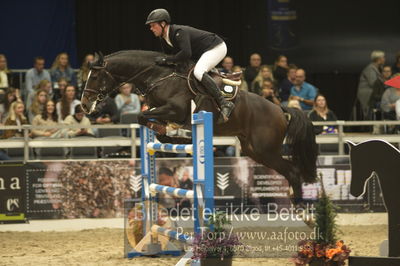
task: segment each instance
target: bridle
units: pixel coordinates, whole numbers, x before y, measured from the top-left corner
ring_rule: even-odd
[[[106,74],[108,80],[112,80],[111,81],[112,84],[106,84],[108,83],[105,79],[102,83],[100,89],[96,90],[95,89],[85,88],[85,91],[88,92],[92,93],[97,94],[97,97],[96,101],[102,102],[107,96],[111,92],[116,90],[135,79],[139,76],[151,69],[153,66],[150,65],[138,73],[131,77],[125,81],[121,82],[120,83],[116,81],[113,75],[106,69],[107,63],[105,60],[104,63],[100,66],[93,66],[89,69],[92,70],[92,69],[101,71]],[[112,87],[113,88],[109,93],[107,90],[108,87]],[[136,91],[137,89],[143,96],[143,92],[138,89],[137,87]]]
[[[104,72],[106,75],[108,80],[110,80],[111,85],[106,81],[102,82],[102,86],[98,90],[87,88],[85,88],[85,91],[98,95],[96,101],[102,102],[106,98],[109,93],[118,89],[124,85],[132,81],[149,70],[154,66],[152,65],[147,67],[138,73],[126,80],[120,83],[116,81],[114,77],[106,68],[107,63],[106,61],[100,66],[92,66],[90,69],[98,70]],[[179,74],[179,73],[174,72],[159,79],[149,85],[146,91],[142,90],[135,85],[135,91],[142,96],[146,96],[151,91],[161,82],[168,79],[173,77],[177,77],[189,80],[188,76]],[[115,87],[110,92],[106,92],[108,87]]]

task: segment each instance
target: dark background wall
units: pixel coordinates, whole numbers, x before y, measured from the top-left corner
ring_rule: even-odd
[[[0,0],[0,25],[2,25],[0,37],[0,53],[5,54],[8,60],[8,65],[11,69],[20,68],[30,68],[34,57],[40,55],[45,57],[46,61],[46,67],[50,67],[57,54],[61,52],[67,52],[70,56],[70,60],[75,67],[77,62],[75,23],[75,1],[69,0],[39,0],[35,1],[27,0]]]
[[[308,74],[308,80],[313,83],[327,96],[331,107],[341,119],[349,119],[355,96],[360,71],[369,61],[369,56],[372,50],[379,49],[386,51],[388,63],[393,64],[395,53],[400,50],[400,0],[362,1],[337,0],[333,1],[307,0],[290,0],[290,8],[296,12],[297,18],[291,25],[296,43],[288,49],[278,50],[271,48],[273,41],[269,35],[271,28],[267,16],[271,10],[270,0],[259,1],[253,0],[214,1],[150,0],[144,1],[110,0],[41,0],[35,1],[19,0],[17,1],[3,1],[0,21],[4,27],[0,39],[0,53],[6,53],[11,68],[27,68],[31,66],[33,56],[42,55],[46,57],[48,67],[58,52],[66,51],[70,54],[73,66],[78,67],[85,54],[100,50],[105,54],[125,49],[159,50],[159,42],[143,23],[151,9],[162,7],[169,10],[174,23],[190,25],[215,32],[224,37],[228,45],[228,53],[235,59],[235,63],[246,67],[250,53],[257,52],[262,54],[264,63],[271,64],[278,54],[286,54],[291,62],[305,68]]]

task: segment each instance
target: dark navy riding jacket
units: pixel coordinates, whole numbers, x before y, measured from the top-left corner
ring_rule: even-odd
[[[164,53],[169,54],[166,61],[174,63],[179,62],[186,61],[190,59],[197,61],[203,53],[215,47],[219,44],[223,42],[222,38],[214,33],[209,32],[197,29],[192,27],[180,25],[169,25],[169,38],[171,43],[173,47],[168,44],[164,38],[161,38],[161,42]]]

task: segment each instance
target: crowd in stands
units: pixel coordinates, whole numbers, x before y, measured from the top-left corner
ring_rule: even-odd
[[[34,58],[33,67],[26,72],[24,84],[19,84],[19,80],[7,66],[6,55],[0,54],[0,125],[21,125],[25,124],[53,126],[62,124],[69,125],[83,124],[82,125],[119,123],[122,115],[129,114],[138,114],[144,107],[142,98],[132,92],[134,84],[127,84],[121,87],[119,93],[112,95],[99,105],[96,112],[87,117],[80,106],[80,98],[88,78],[90,63],[94,60],[94,56],[90,54],[86,55],[78,72],[74,71],[69,64],[68,53],[58,54],[49,70],[45,69],[45,59],[39,56]],[[243,71],[240,89],[259,95],[274,104],[302,109],[314,121],[330,121],[337,120],[336,115],[328,107],[328,100],[314,85],[307,82],[306,70],[295,65],[284,55],[278,56],[273,65],[263,64],[261,54],[253,53],[249,59],[249,65],[245,67],[235,65],[234,58],[227,56],[221,63],[220,71],[226,73]],[[385,65],[385,54],[381,51],[373,51],[371,55],[371,61],[361,73],[358,90],[358,97],[365,119],[369,121],[376,110],[380,110],[384,119],[396,120],[400,118],[400,89],[390,88],[383,83],[395,75],[399,75],[400,67],[400,52],[396,57],[394,66]],[[53,138],[62,137],[95,136],[97,132],[90,129],[72,129],[66,130],[50,129],[48,130],[32,130],[29,137],[48,137]],[[18,130],[2,130],[0,134],[0,138],[22,137],[22,132]],[[316,134],[335,133],[337,129],[326,127],[315,127]]]

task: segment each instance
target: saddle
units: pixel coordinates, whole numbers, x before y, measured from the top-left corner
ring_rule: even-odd
[[[209,73],[213,78],[225,99],[229,100],[233,100],[236,96],[240,88],[239,87],[241,84],[241,80],[242,72],[226,73],[228,74],[222,73],[217,69],[213,68]],[[200,83],[194,76],[193,72],[194,68],[189,71],[188,78],[188,86],[190,90],[194,95],[203,94],[207,94]]]

